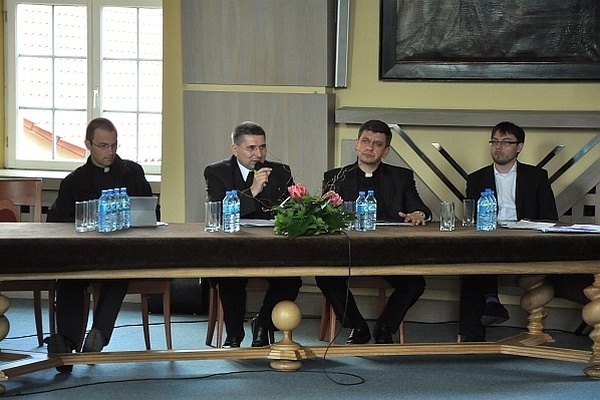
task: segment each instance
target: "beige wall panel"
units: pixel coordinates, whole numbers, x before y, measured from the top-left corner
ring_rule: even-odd
[[[330,167],[334,149],[333,97],[326,94],[248,93],[186,91],[184,95],[184,120],[186,211],[186,222],[203,221],[204,215],[203,204],[205,200],[205,183],[203,173],[205,166],[210,163],[231,156],[231,132],[239,122],[250,120],[260,123],[267,133],[268,152],[267,159],[290,164],[294,178],[297,183],[304,183],[312,193],[320,190],[323,172]]]
[[[335,0],[182,0],[183,77],[185,83],[323,86],[332,86],[334,69],[335,41]]]

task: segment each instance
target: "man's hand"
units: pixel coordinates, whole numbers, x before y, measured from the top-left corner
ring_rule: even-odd
[[[406,214],[407,213],[400,212],[398,213],[400,217],[404,218],[404,221],[407,222],[411,223],[413,226],[418,225],[425,225],[426,223],[425,219],[426,219],[425,213],[421,211],[414,211],[414,212]]]
[[[253,198],[254,197],[261,193],[268,183],[269,176],[273,168],[267,167],[263,167],[256,171],[255,171],[252,185],[250,187]]]

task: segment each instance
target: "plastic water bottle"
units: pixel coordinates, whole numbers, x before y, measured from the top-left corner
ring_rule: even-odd
[[[128,195],[126,187],[122,187],[120,190],[121,203],[122,215],[122,229],[129,229],[131,226],[131,221],[130,200],[130,196]]]
[[[123,219],[122,204],[122,200],[121,193],[119,188],[116,188],[112,191],[114,191],[115,211],[115,230],[122,230],[123,228]]]
[[[497,213],[498,207],[496,198],[494,194],[494,191],[490,189],[489,191],[488,210],[488,217],[487,221],[488,225],[488,231],[496,230],[497,226],[497,218],[498,214]]]
[[[485,220],[487,217],[487,204],[488,200],[486,191],[480,193],[480,197],[477,202],[477,206],[476,227],[477,231],[485,231]]]
[[[494,193],[491,189],[487,188],[484,192],[481,192],[481,196],[477,204],[477,231],[491,231],[496,229],[497,221],[497,203],[495,198]]]
[[[364,191],[359,191],[359,195],[356,201],[356,216],[355,231],[367,231],[367,203]]]
[[[97,220],[97,228],[99,232],[103,233],[110,232],[108,216],[108,211],[109,207],[108,202],[108,190],[102,190],[101,195],[98,201]]]
[[[240,203],[237,195],[237,190],[227,191],[222,204],[223,210],[223,219],[222,223],[223,227],[223,231],[229,233],[236,232],[240,230]]]
[[[114,189],[108,189],[107,192],[108,205],[107,210],[108,232],[112,232],[116,231],[116,203],[115,198]]]
[[[240,200],[237,193],[237,190],[232,190],[231,193],[231,203],[233,210],[233,231],[236,232],[240,231]]]
[[[232,232],[232,226],[230,205],[229,204],[231,195],[231,191],[226,191],[224,199],[222,201],[222,228],[223,232]]]
[[[368,190],[366,198],[367,207],[366,230],[370,231],[372,230],[376,230],[377,210],[377,201],[374,195],[374,190]]]

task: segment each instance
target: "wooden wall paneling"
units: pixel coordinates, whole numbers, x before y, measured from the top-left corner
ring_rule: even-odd
[[[183,77],[184,83],[326,86],[334,86],[335,41],[335,22],[336,0],[182,0],[182,23]]]
[[[186,222],[204,221],[205,183],[203,173],[205,166],[210,163],[230,156],[231,132],[238,123],[247,120],[252,120],[261,124],[266,131],[269,151],[267,159],[286,163],[290,165],[296,182],[302,182],[313,192],[320,190],[323,172],[332,167],[335,143],[334,130],[334,99],[332,95],[322,94],[279,93],[215,92],[185,91],[184,96],[185,192]]]

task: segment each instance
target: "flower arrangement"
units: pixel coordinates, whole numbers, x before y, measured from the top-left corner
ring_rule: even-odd
[[[289,197],[275,208],[275,223],[274,232],[277,234],[282,234],[294,239],[299,236],[309,236],[338,231],[346,226],[348,222],[354,219],[353,213],[345,212],[342,208],[343,199],[335,192],[331,190],[322,196],[314,195],[311,196],[305,186],[301,184],[298,184],[288,187]]]

